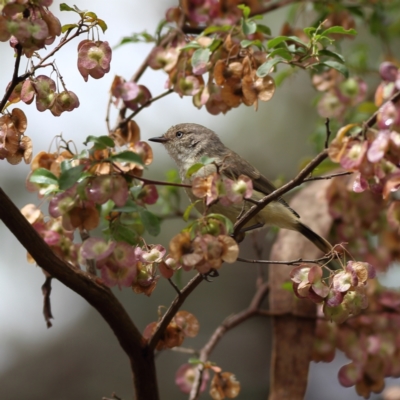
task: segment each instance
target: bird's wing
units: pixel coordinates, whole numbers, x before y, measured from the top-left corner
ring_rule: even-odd
[[[264,176],[253,166],[241,157],[232,151],[229,151],[224,158],[222,162],[219,166],[220,172],[229,177],[230,176],[234,179],[241,175],[245,175],[252,179],[253,183],[253,188],[257,191],[267,195],[271,193],[276,190],[276,187]],[[296,216],[299,218],[301,217],[292,209],[290,207],[285,200],[280,197],[276,200],[285,206]]]

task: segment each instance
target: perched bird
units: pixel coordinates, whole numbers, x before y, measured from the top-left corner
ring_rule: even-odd
[[[276,190],[273,184],[248,162],[223,144],[217,134],[211,130],[201,125],[192,123],[184,123],[172,127],[162,136],[149,139],[150,141],[162,143],[177,165],[182,182],[189,184],[196,177],[205,177],[217,171],[221,174],[231,179],[237,178],[241,175],[247,176],[252,180],[253,186],[252,199],[259,200]],[[329,242],[320,236],[300,221],[300,217],[281,197],[267,205],[252,218],[246,225],[247,227],[254,226],[272,225],[282,228],[298,231],[317,246],[325,254],[333,250]],[[209,211],[227,216],[234,224],[237,217],[242,210],[244,204],[233,204],[229,206],[223,206],[218,202],[210,206]],[[200,163],[203,156],[211,157],[215,162],[205,165],[188,178],[187,171],[192,165]],[[188,187],[186,191],[192,202],[198,200]],[[200,212],[204,211],[204,203],[199,201],[196,205]],[[249,209],[253,204],[246,202],[245,210]]]

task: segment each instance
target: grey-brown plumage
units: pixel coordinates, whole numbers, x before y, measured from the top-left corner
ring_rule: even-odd
[[[277,188],[247,161],[225,146],[213,131],[201,125],[192,123],[183,123],[170,128],[163,136],[149,139],[151,141],[162,143],[177,164],[182,181],[188,183],[197,176],[206,176],[218,170],[222,174],[232,179],[242,175],[248,176],[253,181],[253,199],[258,200],[271,193]],[[246,226],[252,226],[256,224],[273,225],[283,228],[298,231],[306,237],[325,253],[331,252],[332,247],[327,241],[301,222],[297,213],[289,207],[284,199],[280,198],[270,203],[248,222]],[[210,212],[215,212],[225,215],[234,222],[242,209],[241,204],[224,207],[217,203],[210,207]],[[207,164],[188,179],[186,175],[188,169],[193,165],[199,162],[203,155],[215,159],[214,163]],[[197,200],[189,188],[187,192],[192,201]],[[203,211],[204,204],[197,203],[199,210]],[[245,209],[249,209],[252,205],[247,203]]]

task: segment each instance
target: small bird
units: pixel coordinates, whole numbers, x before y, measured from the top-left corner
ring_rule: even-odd
[[[150,141],[162,143],[177,165],[182,182],[190,184],[193,179],[199,176],[205,177],[217,171],[221,174],[231,179],[237,178],[241,175],[247,176],[252,180],[253,186],[252,199],[259,200],[276,190],[275,186],[247,161],[225,146],[215,132],[201,125],[192,123],[183,123],[171,127],[165,134],[159,137],[149,138]],[[297,231],[303,235],[312,242],[325,254],[329,253],[332,249],[331,244],[300,221],[300,217],[281,197],[267,205],[261,210],[247,223],[246,227],[272,225],[282,228]],[[222,214],[235,223],[238,215],[242,210],[244,204],[233,204],[229,206],[223,206],[218,203],[210,205],[209,212]],[[187,171],[193,165],[199,163],[203,156],[211,158],[215,161],[205,165],[188,178]],[[184,188],[192,202],[198,200],[189,188]],[[200,212],[204,211],[204,202],[197,202],[196,207]],[[249,209],[253,204],[246,202],[245,210]]]

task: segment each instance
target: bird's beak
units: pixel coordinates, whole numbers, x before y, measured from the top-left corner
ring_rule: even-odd
[[[163,144],[167,142],[169,139],[163,136],[159,136],[161,137],[154,137],[147,140],[154,142],[163,143]]]

